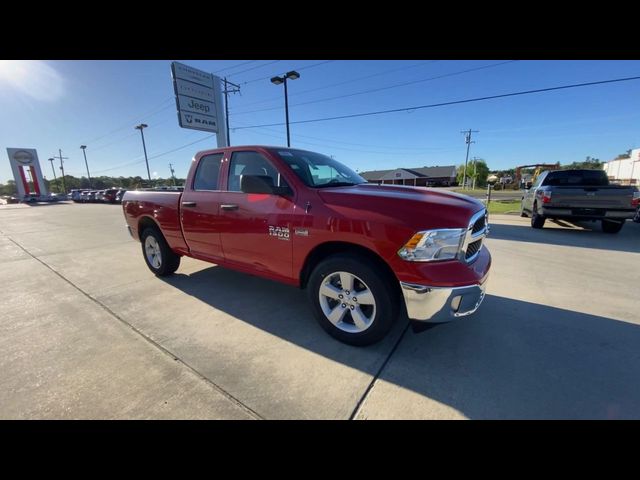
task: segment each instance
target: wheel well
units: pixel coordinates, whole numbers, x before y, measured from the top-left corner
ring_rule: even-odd
[[[162,233],[155,221],[150,218],[145,216],[140,219],[138,223],[138,239],[141,240],[141,238],[143,231],[147,228],[154,228],[160,232],[162,235]]]
[[[393,288],[399,290],[399,284],[397,278],[389,266],[378,254],[367,248],[359,245],[343,242],[328,242],[317,246],[308,255],[302,268],[300,274],[300,287],[305,288],[311,273],[318,263],[329,256],[340,253],[345,253],[358,255],[366,258],[371,262],[379,266],[385,274]]]

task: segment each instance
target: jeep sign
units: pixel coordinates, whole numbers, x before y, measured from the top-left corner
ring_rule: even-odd
[[[219,118],[224,123],[224,114],[222,110],[222,96],[220,79],[211,74],[177,62],[172,62],[171,67],[178,117],[180,127],[217,133],[218,147],[227,146],[226,130],[219,127]]]

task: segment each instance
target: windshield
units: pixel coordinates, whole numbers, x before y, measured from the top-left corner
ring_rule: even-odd
[[[335,186],[345,186],[366,183],[366,180],[349,168],[337,161],[327,156],[317,153],[299,150],[278,150],[277,153],[284,162],[287,163],[294,172],[307,186],[321,188]]]
[[[560,170],[550,172],[544,181],[543,185],[554,186],[605,186],[609,185],[608,179],[606,173],[602,170]]]

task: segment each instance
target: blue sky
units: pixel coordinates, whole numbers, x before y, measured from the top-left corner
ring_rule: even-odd
[[[608,160],[628,149],[640,146],[640,80],[375,116],[291,125],[292,146],[329,154],[358,171],[464,163],[466,148],[461,130],[471,128],[478,131],[470,155],[484,158],[491,169],[503,169],[529,163],[569,163],[590,156]],[[50,163],[45,161],[62,149],[66,174],[86,175],[80,144],[86,144],[91,175],[147,175],[139,132],[133,128],[138,122],[148,123],[145,133],[152,175],[169,177],[169,163],[173,163],[177,176],[185,177],[194,152],[216,147],[215,139],[204,133],[178,127],[169,61],[0,61],[0,147],[5,160],[0,162],[0,183],[12,178],[6,154],[6,147],[36,147],[46,177],[52,176]],[[388,61],[308,60],[227,60],[197,61],[175,59],[189,65],[224,76],[241,86],[242,93],[230,96],[231,145],[252,144],[286,145],[285,126],[233,130],[237,127],[284,122],[283,87],[270,84],[269,77],[298,69],[301,79],[289,82],[290,121],[296,121],[429,104],[569,84],[640,75],[640,61],[518,61],[504,64],[504,60],[392,60]]]

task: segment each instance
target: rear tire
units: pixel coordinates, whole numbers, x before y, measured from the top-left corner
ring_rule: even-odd
[[[173,252],[167,243],[163,235],[157,228],[149,227],[144,230],[141,237],[142,253],[148,267],[156,276],[167,276],[173,274],[179,267],[181,257]]]
[[[534,203],[533,205],[531,217],[531,226],[532,228],[541,229],[543,228],[546,218],[543,216],[538,214],[537,211],[537,204]]]
[[[606,220],[602,220],[602,231],[606,233],[612,234],[616,234],[620,232],[624,225],[624,222],[619,222]]]
[[[320,262],[311,273],[307,287],[308,296],[316,319],[324,330],[339,341],[353,346],[366,346],[377,342],[384,338],[392,327],[398,316],[399,308],[399,300],[397,290],[383,270],[368,259],[357,255],[337,254],[329,257]]]

